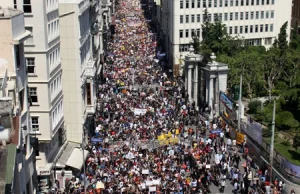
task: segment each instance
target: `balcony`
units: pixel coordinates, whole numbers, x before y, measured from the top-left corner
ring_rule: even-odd
[[[85,78],[93,77],[94,77],[94,76],[96,72],[95,63],[96,61],[91,58],[90,60],[85,66],[83,70],[82,76],[87,77]]]
[[[84,113],[85,119],[88,115],[92,115],[95,114],[95,109],[94,105],[86,105],[85,108]]]

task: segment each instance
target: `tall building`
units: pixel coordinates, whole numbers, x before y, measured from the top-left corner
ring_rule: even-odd
[[[207,0],[161,0],[161,18],[163,18],[161,26],[162,30],[165,35],[166,45],[169,58],[169,64],[175,68],[179,66],[180,62],[188,52],[193,35],[196,35],[202,39],[202,35],[201,25],[203,22],[204,10],[207,9],[208,13],[208,17],[211,22],[218,19],[227,26],[227,31],[230,36],[238,36],[247,40],[250,45],[261,45],[266,47],[270,47],[279,33],[281,27],[286,21],[289,23],[287,31],[289,36],[290,31],[292,8],[292,0]]]
[[[27,70],[24,55],[24,42],[30,40],[31,34],[30,32],[25,30],[24,21],[24,15],[22,11],[10,8],[0,8],[0,25],[2,29],[0,31],[0,113],[0,191],[4,193],[21,193],[28,194],[35,193],[36,178],[35,157],[35,151],[32,145],[34,144],[33,140],[30,136],[31,129],[28,96]]]
[[[95,113],[96,96],[99,82],[99,76],[101,73],[106,47],[107,38],[109,33],[109,25],[111,21],[111,13],[110,9],[111,3],[98,0],[76,0],[68,1],[60,0],[59,7],[60,21],[61,39],[62,43],[61,46],[63,74],[64,108],[65,121],[67,129],[67,137],[69,141],[81,143],[83,138],[83,129],[90,129],[93,122],[89,122]]]
[[[32,131],[31,135],[39,139],[39,150],[36,157],[37,172],[40,178],[46,176],[50,176],[51,169],[53,169],[53,161],[56,157],[65,141],[63,105],[62,78],[62,74],[60,50],[60,38],[58,4],[58,0],[3,0],[1,4],[15,8],[24,11],[25,21],[25,29],[31,32],[30,36],[24,43],[25,61],[27,66],[28,84],[28,94],[30,101],[30,119]]]
[[[299,33],[300,17],[300,0],[293,0],[292,15],[291,27],[293,28],[297,28]]]

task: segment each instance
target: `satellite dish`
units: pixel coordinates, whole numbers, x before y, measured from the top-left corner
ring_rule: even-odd
[[[92,35],[96,35],[99,31],[99,25],[97,21],[92,25],[92,30],[91,31]]]

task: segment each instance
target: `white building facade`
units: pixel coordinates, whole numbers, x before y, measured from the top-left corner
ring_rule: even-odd
[[[216,18],[226,25],[228,34],[232,36],[237,36],[246,39],[250,45],[261,45],[266,47],[270,47],[279,33],[281,27],[287,20],[288,24],[287,34],[290,35],[290,27],[292,7],[292,0],[208,0],[167,0],[162,2],[162,15],[166,18],[161,26],[165,26],[163,31],[166,31],[169,46],[170,61],[171,65],[179,65],[181,60],[188,51],[193,35],[196,35],[202,39],[202,34],[201,25],[203,22],[204,10],[207,9],[209,19],[212,23]]]
[[[39,153],[36,157],[37,172],[48,170],[50,173],[52,166],[52,162],[58,153],[60,148],[65,141],[64,125],[63,104],[62,79],[62,73],[60,51],[60,38],[58,4],[58,0],[13,0],[5,0],[4,3],[11,7],[24,11],[25,21],[25,29],[31,32],[30,38],[25,41],[24,46],[28,77],[28,90],[30,102],[30,118],[32,130],[31,134],[39,139]]]
[[[91,28],[92,24],[90,18],[90,7],[91,3],[90,0],[71,0],[67,1],[61,0],[59,4],[60,22],[62,49],[61,48],[62,56],[62,60],[64,75],[62,80],[64,93],[64,111],[66,126],[68,128],[67,133],[68,140],[79,143],[82,142],[83,125],[88,114],[94,114],[95,111],[94,106],[95,95],[94,80],[93,80],[96,70],[95,60],[93,58]]]
[[[31,129],[28,96],[28,83],[26,69],[27,71],[24,55],[24,42],[30,38],[30,32],[25,30],[24,20],[24,16],[23,12],[12,8],[0,8],[0,23],[2,30],[0,30],[0,88],[1,126],[5,128],[1,133],[0,139],[0,143],[3,147],[0,146],[1,150],[6,147],[8,147],[8,159],[10,156],[14,160],[6,160],[11,164],[7,164],[6,176],[12,177],[12,185],[10,191],[14,193],[19,193],[30,194],[36,192],[34,183],[36,179],[35,168],[35,151],[31,145],[32,144],[30,136]],[[7,123],[2,119],[5,119],[5,112],[6,112],[11,121]],[[10,134],[9,142],[4,134]],[[6,125],[10,125],[11,123],[10,130]],[[3,157],[1,162],[5,162]],[[12,171],[8,170],[12,167]]]

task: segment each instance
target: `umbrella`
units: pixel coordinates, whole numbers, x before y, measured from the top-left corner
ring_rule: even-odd
[[[102,189],[105,188],[104,183],[100,181],[98,181],[96,185],[97,190],[98,189]]]

